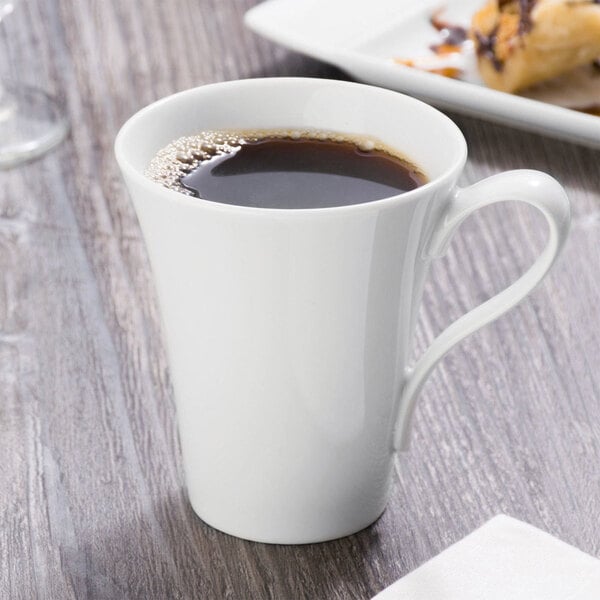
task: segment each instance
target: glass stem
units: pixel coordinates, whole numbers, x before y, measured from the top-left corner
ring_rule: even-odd
[[[14,112],[14,105],[11,101],[8,93],[6,89],[2,84],[0,79],[0,124],[10,119]]]

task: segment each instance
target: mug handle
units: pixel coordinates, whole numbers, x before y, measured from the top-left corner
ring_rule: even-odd
[[[545,173],[532,170],[516,170],[492,176],[466,188],[457,188],[435,227],[425,254],[436,259],[444,254],[456,229],[472,213],[482,207],[505,201],[521,201],[536,207],[544,216],[548,224],[549,234],[547,244],[533,265],[518,279],[508,287],[459,318],[445,329],[431,344],[412,368],[407,368],[405,383],[400,395],[395,422],[394,449],[400,451],[407,450],[409,443],[409,431],[416,399],[426,379],[441,358],[454,346],[470,334],[495,320],[517,304],[529,294],[545,276],[560,252],[568,236],[570,224],[570,204],[564,188],[554,179]]]

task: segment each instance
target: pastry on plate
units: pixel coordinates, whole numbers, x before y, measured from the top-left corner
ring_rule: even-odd
[[[470,34],[475,46],[480,74],[487,86],[506,92],[515,92],[540,82],[559,76],[580,66],[592,63],[600,54],[600,2],[596,0],[491,0],[473,16]]]

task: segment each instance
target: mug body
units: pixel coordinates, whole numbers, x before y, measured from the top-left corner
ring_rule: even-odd
[[[455,124],[431,107],[397,93],[352,83],[305,79],[264,79],[220,83],[183,92],[148,106],[125,124],[116,141],[116,153],[139,218],[155,278],[173,381],[186,480],[191,504],[201,518],[218,529],[243,538],[274,543],[302,543],[322,541],[353,533],[372,523],[385,508],[393,461],[392,431],[428,263],[424,249],[433,226],[451,194],[466,158],[466,144]],[[144,177],[144,170],[158,150],[179,137],[213,129],[276,129],[331,131],[372,136],[393,147],[422,169],[430,181],[420,188],[393,198],[343,207],[293,210],[238,207],[188,197],[160,186]]]

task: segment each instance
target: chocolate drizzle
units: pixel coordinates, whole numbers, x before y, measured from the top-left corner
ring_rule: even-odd
[[[533,24],[531,17],[532,11],[538,0],[497,0],[500,13],[508,8],[507,7],[516,5],[519,13],[519,22],[517,32],[520,37],[532,30]],[[490,33],[486,35],[476,31],[474,32],[477,42],[477,55],[485,57],[490,60],[497,71],[501,71],[503,67],[503,61],[497,57],[496,52],[497,35],[499,26],[499,21]],[[592,0],[595,2],[600,3],[600,0]]]
[[[528,32],[532,29],[533,24],[531,18],[531,13],[537,1],[538,0],[519,0],[520,19],[519,28],[519,34],[522,35]]]
[[[467,31],[464,27],[448,23],[440,18],[440,11],[438,11],[430,17],[430,22],[433,27],[442,34],[442,43],[430,47],[432,50],[437,51],[437,48],[444,46],[450,46],[459,47],[467,40]]]
[[[490,60],[497,71],[501,71],[503,67],[503,63],[497,56],[495,52],[495,48],[497,40],[498,25],[496,25],[489,35],[485,35],[477,31],[474,32],[477,42],[477,54]]]
[[[538,0],[498,0],[498,6],[501,13],[508,5],[517,4],[519,13],[519,24],[518,31],[519,35],[529,32],[532,28],[531,14],[534,7]],[[596,2],[600,1],[600,0],[593,0]]]

